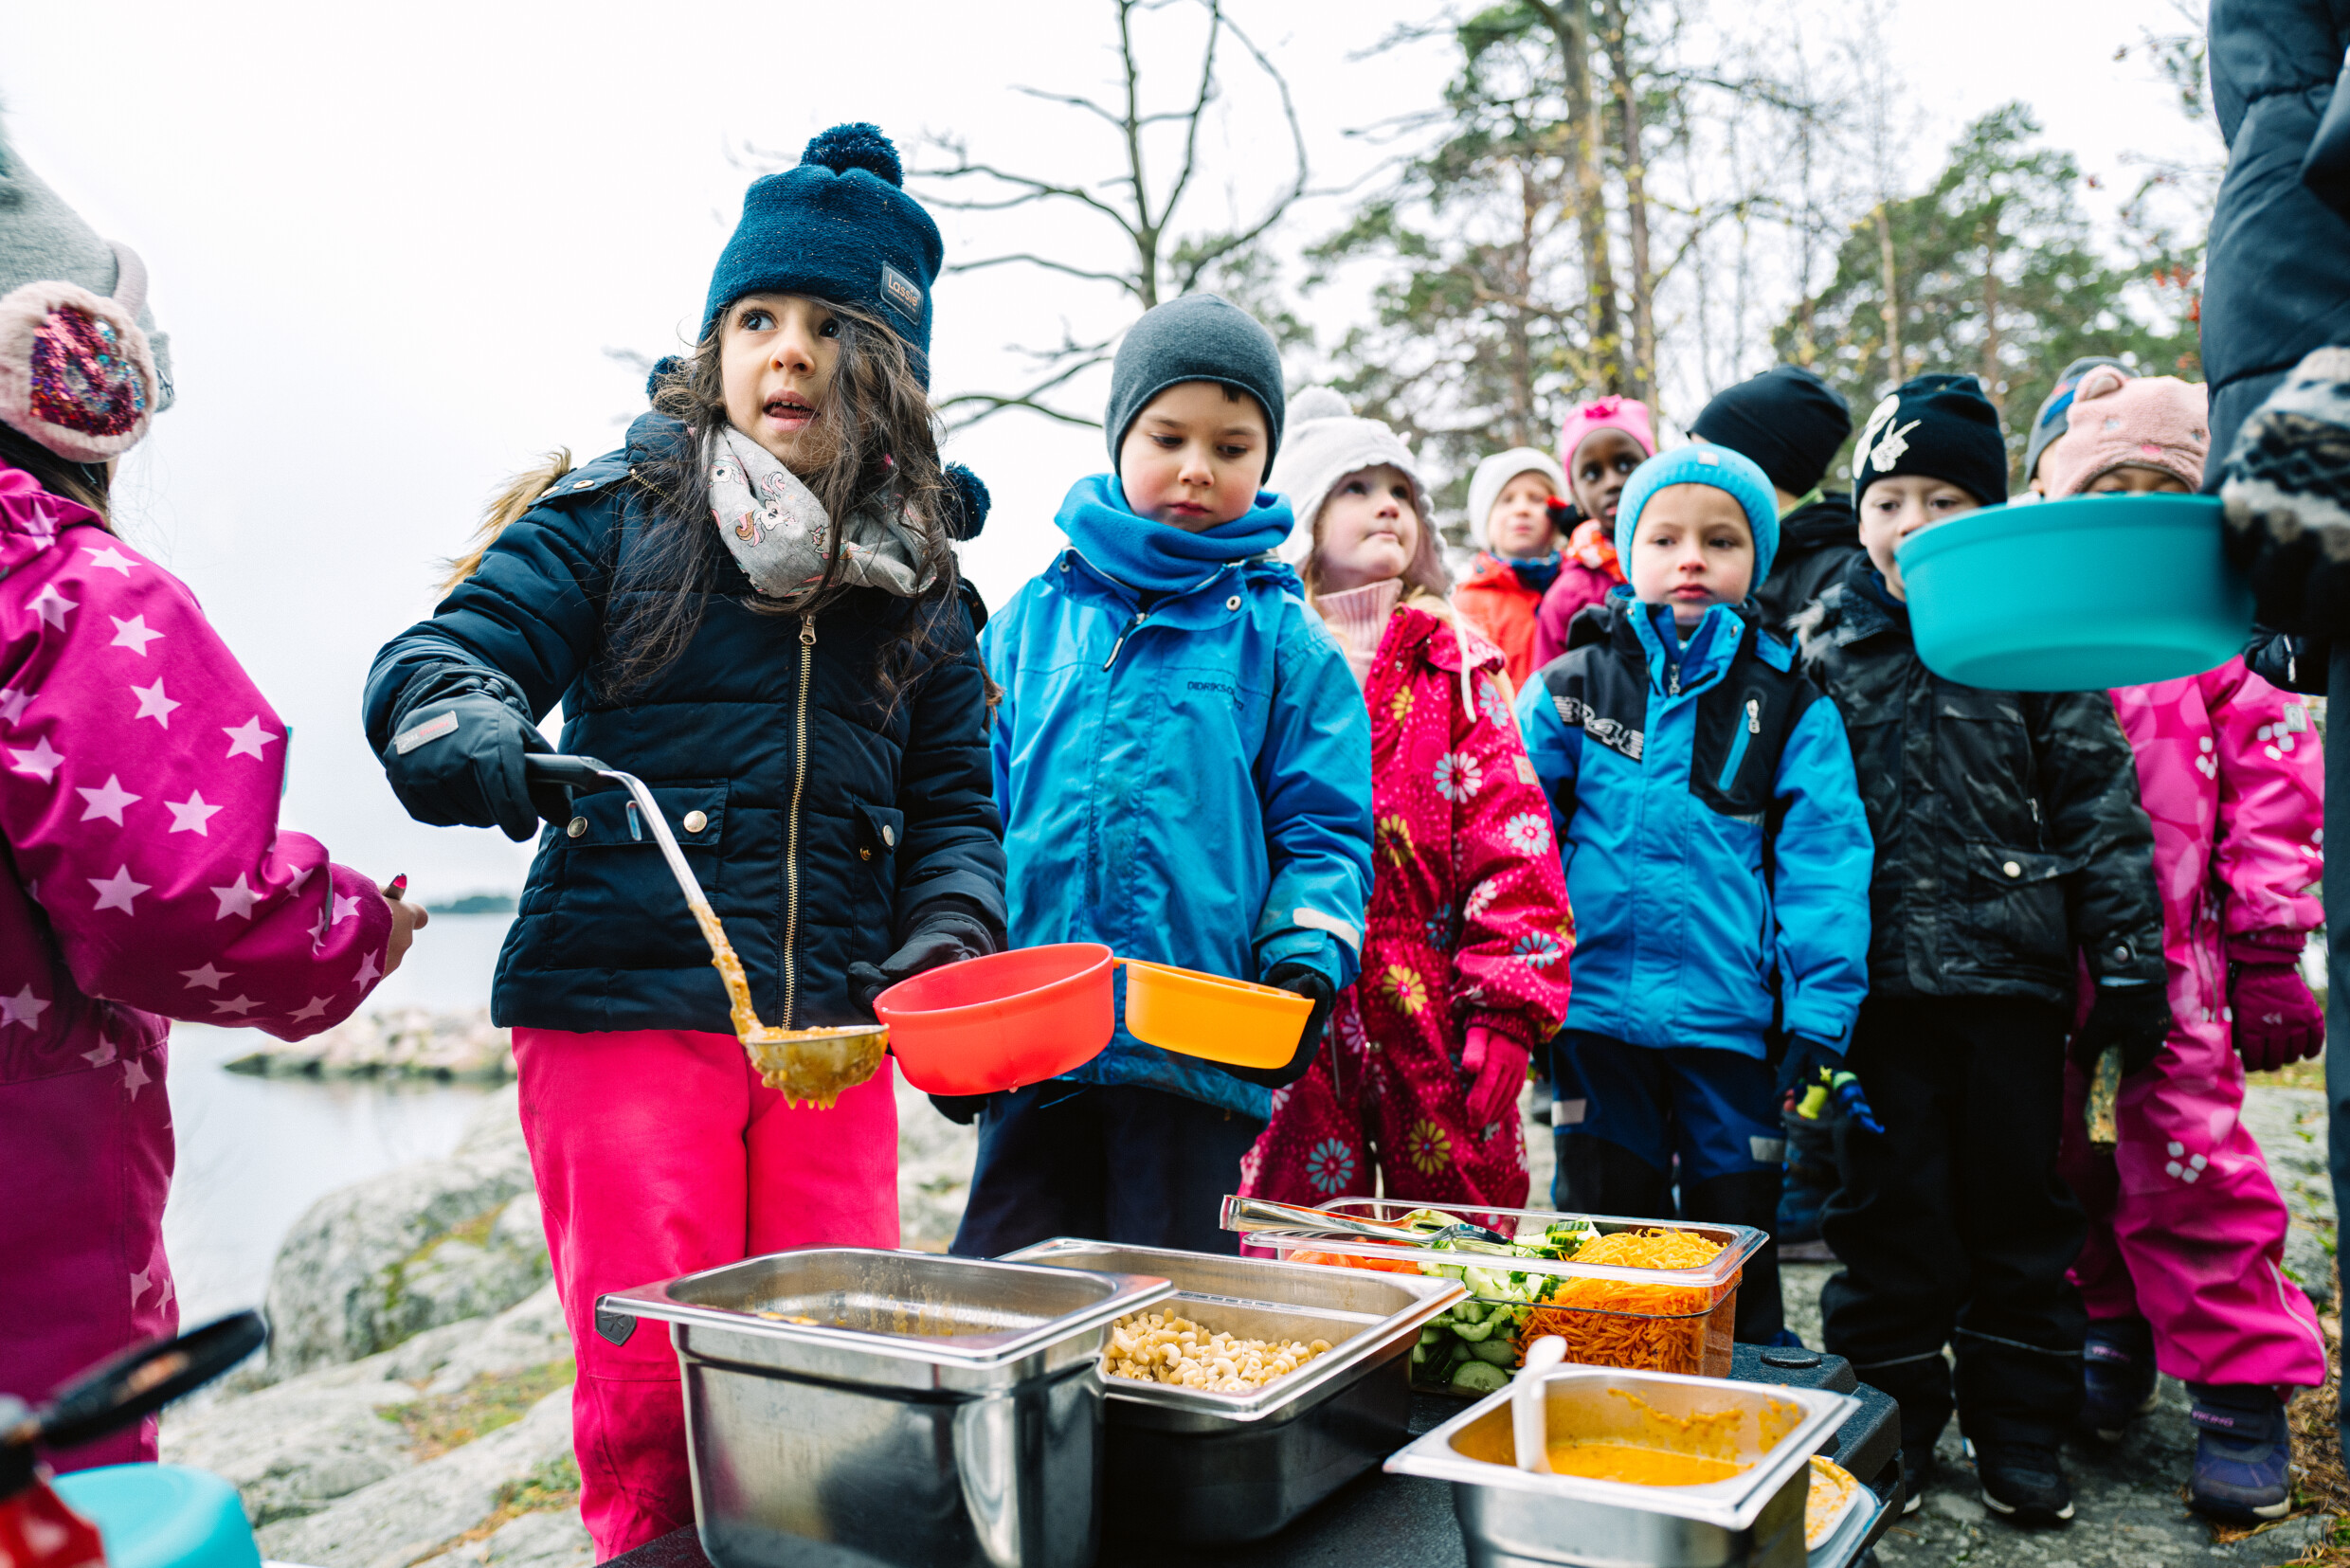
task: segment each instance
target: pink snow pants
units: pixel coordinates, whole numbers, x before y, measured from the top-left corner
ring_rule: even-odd
[[[178,1304],[162,1246],[162,1218],[174,1162],[173,1130],[164,1082],[167,1047],[122,1058],[103,1040],[87,1057],[103,1061],[52,1076],[0,1085],[0,1392],[38,1402],[73,1377],[134,1344],[177,1331]],[[152,1416],[129,1430],[51,1457],[58,1471],[156,1459],[156,1422]]]
[[[678,1366],[665,1325],[642,1322],[625,1345],[614,1346],[593,1328],[594,1305],[600,1295],[787,1248],[818,1244],[895,1248],[899,1240],[893,1062],[828,1110],[788,1107],[758,1079],[732,1036],[684,1030],[587,1033],[515,1028],[521,1119],[535,1175],[555,1277],[578,1362],[572,1412],[583,1519],[602,1562],[694,1522]]]
[[[2325,1356],[2310,1302],[2280,1271],[2288,1215],[2253,1137],[2239,1122],[2246,1080],[2224,1020],[2181,1021],[2154,1066],[2124,1085],[2117,1105],[2118,1144],[2111,1159],[2091,1152],[2083,1124],[2086,1078],[2069,1063],[2059,1169],[2088,1213],[2088,1238],[2071,1271],[2092,1321],[2141,1315],[2151,1324],[2159,1370],[2188,1382],[2319,1387],[2326,1376]]]

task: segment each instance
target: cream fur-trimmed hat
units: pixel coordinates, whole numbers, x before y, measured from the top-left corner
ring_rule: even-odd
[[[127,246],[104,241],[28,167],[0,130],[0,420],[68,460],[97,462],[120,455],[144,436],[151,419],[172,402],[168,343],[146,306],[146,268]]]

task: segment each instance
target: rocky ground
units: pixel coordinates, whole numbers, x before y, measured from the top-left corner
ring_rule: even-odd
[[[508,1081],[515,1076],[509,1032],[491,1023],[487,1007],[450,1013],[433,1013],[417,1007],[363,1015],[297,1043],[267,1040],[263,1047],[226,1064],[229,1071],[257,1076],[370,1077]]]
[[[279,1256],[268,1294],[275,1337],[267,1366],[239,1374],[220,1397],[172,1412],[163,1427],[164,1457],[223,1473],[239,1487],[267,1559],[334,1568],[588,1568],[593,1555],[576,1514],[578,1477],[570,1453],[571,1346],[553,1292],[511,1088],[489,1103],[455,1154],[329,1195],[296,1226]],[[2332,1441],[2329,1402],[2313,1397],[2296,1418],[2306,1433],[2306,1511],[2251,1538],[2214,1530],[2184,1508],[2179,1492],[2193,1450],[2183,1388],[2166,1379],[2160,1408],[2119,1446],[2083,1440],[2067,1449],[2081,1516],[2069,1530],[2027,1534],[1985,1516],[1953,1427],[1941,1443],[1942,1483],[1879,1548],[1886,1568],[1968,1564],[1975,1568],[2122,1568],[2350,1560],[2330,1544],[2336,1520],[2350,1516],[2350,1487]],[[2294,1211],[2287,1267],[2320,1300],[2330,1334],[2340,1335],[2331,1263],[2335,1218],[2325,1177],[2323,1096],[2309,1089],[2256,1088],[2247,1112]],[[966,1196],[975,1140],[901,1085],[901,1203],[907,1246],[944,1249]],[[1817,1290],[1835,1266],[1794,1264],[1786,1271],[1789,1318],[1810,1343],[1818,1344]],[[1537,1204],[1548,1191],[1549,1137],[1528,1122]]]

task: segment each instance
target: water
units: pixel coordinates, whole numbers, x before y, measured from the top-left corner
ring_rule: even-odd
[[[330,1191],[407,1163],[448,1155],[490,1090],[479,1085],[256,1078],[226,1072],[221,1064],[271,1043],[257,1032],[180,1023],[173,1030],[169,1082],[178,1145],[177,1168],[164,1224],[167,1251],[178,1283],[183,1320],[190,1324],[262,1301],[270,1265],[286,1232],[311,1204]],[[412,1005],[446,1012],[486,1004],[496,956],[510,916],[436,916],[398,970],[385,980],[365,1006],[368,1011]]]

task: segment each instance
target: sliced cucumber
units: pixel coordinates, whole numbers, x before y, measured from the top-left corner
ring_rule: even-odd
[[[1413,1345],[1410,1355],[1410,1364],[1416,1368],[1424,1364],[1430,1353],[1425,1343]]]
[[[1513,1367],[1517,1360],[1517,1347],[1513,1342],[1504,1337],[1496,1337],[1467,1346],[1470,1355],[1478,1361],[1506,1368]]]
[[[1474,1301],[1465,1300],[1449,1308],[1449,1315],[1455,1324],[1475,1324],[1485,1320],[1489,1314],[1486,1308]]]
[[[1417,1345],[1423,1347],[1437,1344],[1444,1336],[1444,1330],[1434,1322],[1420,1329]]]
[[[1485,1341],[1492,1334],[1494,1325],[1491,1321],[1477,1323],[1456,1323],[1453,1327],[1453,1333],[1459,1340],[1473,1343]]]
[[[1456,1395],[1480,1397],[1496,1392],[1508,1385],[1511,1376],[1498,1366],[1480,1361],[1472,1360],[1458,1369],[1451,1379],[1450,1390]]]

